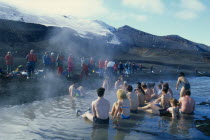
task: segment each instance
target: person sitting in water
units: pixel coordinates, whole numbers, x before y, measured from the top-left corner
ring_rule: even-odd
[[[169,93],[172,99],[173,97],[173,91],[169,88],[169,84],[167,83],[163,83],[163,86],[162,84],[163,88],[167,88],[168,90],[168,95]]]
[[[175,99],[171,99],[169,100],[171,107],[165,108],[164,109],[160,107],[153,104],[150,104],[150,108],[152,109],[149,109],[145,110],[146,112],[151,113],[162,116],[169,116],[173,118],[171,119],[178,119],[180,118],[179,107],[178,101]],[[141,110],[146,108],[139,108]]]
[[[169,89],[165,88],[163,90],[162,88],[162,93],[161,97],[154,101],[155,102],[150,102],[147,106],[143,107],[139,107],[139,109],[146,109],[150,108],[154,105],[155,105],[161,108],[166,109],[170,106],[170,104],[169,100],[171,99],[169,94],[167,94],[168,90]]]
[[[113,118],[119,117],[123,119],[129,119],[130,117],[130,102],[127,98],[126,93],[124,90],[120,89],[119,90],[118,89],[116,93],[117,95],[118,101],[114,103],[111,111],[110,114],[113,115]]]
[[[81,86],[77,88],[75,87],[77,87],[77,83],[76,82],[72,82],[74,83],[69,87],[69,92],[70,96],[74,97],[77,96],[75,97],[84,96],[84,88]]]
[[[138,106],[141,107],[145,106],[145,100],[146,102],[145,93],[143,89],[142,88],[140,83],[138,86],[138,89],[136,90],[136,94],[138,94],[138,98],[139,104]]]
[[[121,87],[121,89],[125,90],[126,92],[128,85],[127,81],[124,81]]]
[[[151,94],[151,90],[147,88],[146,82],[145,84],[143,81],[141,85],[143,90],[144,90],[145,94],[146,102],[150,102],[152,93]]]
[[[195,100],[194,99],[190,97],[191,93],[190,90],[187,90],[184,95],[184,96],[179,99],[180,108],[180,112],[184,114],[189,114],[190,115],[194,114],[195,106]]]
[[[119,89],[120,87],[123,83],[123,78],[121,77],[119,77],[117,81],[115,83],[115,89]]]
[[[137,113],[138,109],[139,102],[138,97],[139,99],[138,94],[134,93],[133,91],[133,87],[130,85],[128,85],[127,89],[128,93],[127,94],[127,98],[129,99],[130,103],[130,112],[133,113]]]
[[[180,97],[183,97],[185,92],[187,91],[185,90],[190,90],[190,85],[189,81],[185,78],[185,74],[182,72],[180,72],[179,78],[178,78],[176,86],[176,90],[178,90],[178,87],[181,82],[182,86],[180,93]]]
[[[84,117],[85,117],[97,124],[108,124],[109,122],[109,116],[110,104],[108,100],[107,100],[103,97],[104,95],[105,90],[104,88],[101,88],[97,89],[98,100],[97,98],[96,100],[92,102],[92,112],[93,112],[92,114],[88,112],[86,112],[86,113],[81,116]]]

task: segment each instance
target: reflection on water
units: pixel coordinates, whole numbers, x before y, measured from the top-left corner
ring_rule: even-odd
[[[23,140],[34,139],[60,139],[64,140],[71,139],[113,139],[117,140],[126,139],[138,139],[142,138],[153,139],[159,139],[166,138],[164,139],[192,138],[207,139],[209,138],[195,128],[194,121],[197,118],[202,118],[202,115],[206,115],[210,118],[210,113],[209,106],[196,106],[195,116],[184,116],[179,120],[171,120],[171,118],[165,117],[161,117],[142,112],[131,115],[131,119],[125,120],[118,119],[118,125],[113,124],[112,118],[109,125],[101,125],[93,126],[91,122],[82,118],[82,117],[76,115],[76,109],[80,109],[84,113],[90,105],[92,101],[97,98],[95,91],[89,91],[85,98],[70,98],[68,95],[34,102],[20,105],[1,107],[0,110],[0,139],[19,139]],[[209,91],[210,87],[209,83],[210,79],[206,78],[193,78],[195,79],[190,79],[192,87],[192,96],[196,101],[198,103],[206,100],[207,96],[210,99]],[[112,105],[116,100],[116,94],[112,91],[106,91],[105,97],[109,100]],[[175,89],[175,81],[169,81],[171,89]],[[199,82],[201,79],[203,83],[204,88],[199,88]],[[175,97],[178,98],[178,92],[174,90]],[[200,96],[202,92],[202,96]]]

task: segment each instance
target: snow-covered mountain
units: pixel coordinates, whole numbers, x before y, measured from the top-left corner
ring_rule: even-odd
[[[64,15],[58,15],[46,16],[34,14],[28,14],[28,13],[11,6],[0,2],[0,19],[4,19],[8,20],[19,21],[29,23],[34,23],[43,25],[48,26],[65,27],[70,28],[74,30],[79,34],[76,35],[78,35],[85,38],[90,38],[89,33],[90,33],[97,36],[108,36],[112,38],[106,43],[108,43],[116,45],[122,44],[121,43],[116,35],[111,32],[115,30],[115,28],[101,21],[96,20],[92,20],[82,19],[70,16]]]

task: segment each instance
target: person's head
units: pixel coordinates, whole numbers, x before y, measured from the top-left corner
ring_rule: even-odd
[[[127,99],[127,96],[125,90],[121,89],[118,89],[116,93],[117,94],[117,98],[120,100]]]
[[[191,91],[190,90],[186,90],[185,94],[183,95],[187,95],[190,96],[191,95]]]
[[[147,83],[147,88],[151,89],[149,88],[151,88],[151,83]]]
[[[132,92],[133,91],[133,87],[130,85],[128,85],[127,90],[128,92]]]
[[[165,82],[161,81],[160,80],[160,84],[163,84]]]
[[[54,56],[54,53],[52,51],[51,56]]]
[[[103,97],[104,96],[105,88],[101,88],[103,87],[97,89],[98,98],[99,97]]]
[[[175,107],[179,106],[179,103],[177,99],[172,98],[171,100],[170,98],[170,102],[171,106],[177,106]]]
[[[30,50],[30,54],[33,54],[34,52],[34,50]]]
[[[183,76],[184,78],[185,74],[182,72],[180,72],[179,77]]]
[[[141,85],[142,88],[144,89],[148,88],[147,87],[146,83],[142,82]]]
[[[162,92],[162,93],[167,94],[168,92],[168,88],[163,87]]]
[[[12,53],[10,51],[6,54],[10,55]]]
[[[125,86],[129,85],[128,84],[127,81],[124,81],[123,84]]]
[[[137,82],[136,84],[138,88],[139,84],[141,87],[141,82]]]
[[[163,83],[162,87],[163,85],[163,88],[165,88],[169,89],[169,84],[167,83]]]

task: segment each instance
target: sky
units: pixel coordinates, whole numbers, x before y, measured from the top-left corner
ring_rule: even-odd
[[[69,15],[80,18],[96,20],[101,20],[114,27],[118,28],[122,26],[127,25],[145,32],[160,36],[167,35],[178,35],[195,42],[205,44],[210,46],[210,0],[0,0],[2,2],[15,6],[20,9],[28,12],[45,15],[51,15],[56,14],[65,15]]]

